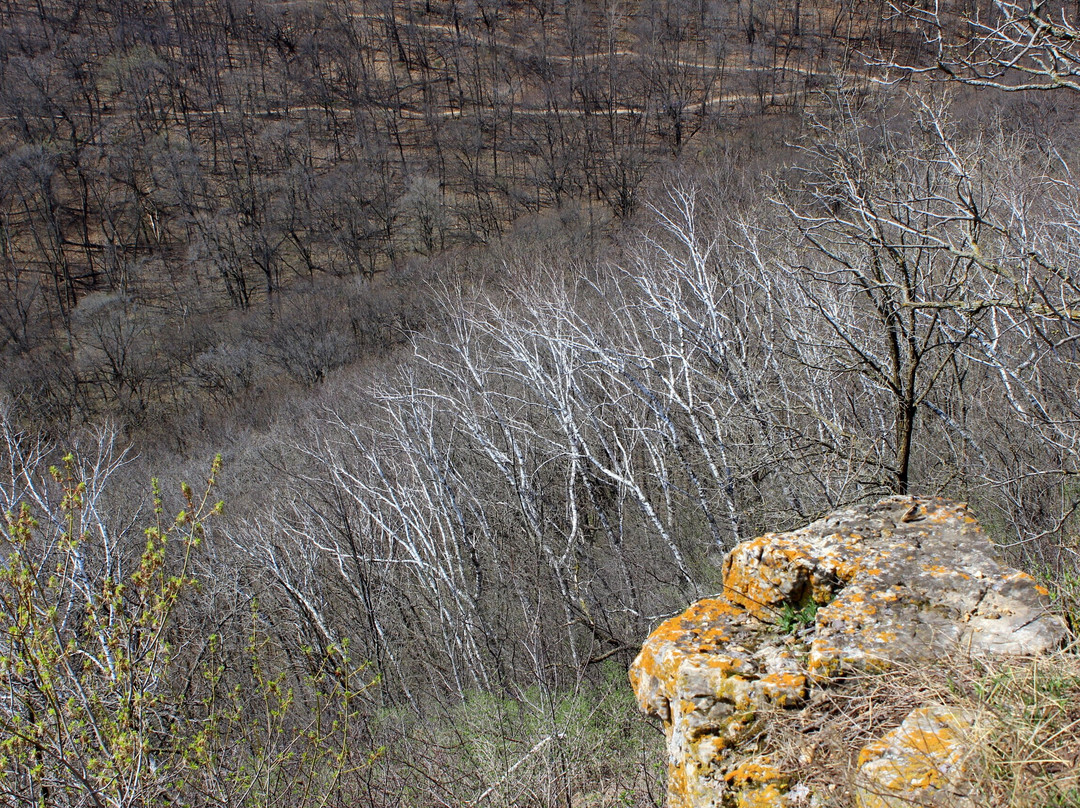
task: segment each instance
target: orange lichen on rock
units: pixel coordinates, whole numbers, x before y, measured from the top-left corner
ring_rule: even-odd
[[[939,499],[892,497],[875,504],[842,509],[797,531],[762,536],[734,547],[723,562],[723,596],[698,601],[680,615],[664,621],[648,638],[629,674],[642,709],[663,719],[668,741],[668,808],[699,808],[784,806],[784,783],[759,780],[741,785],[750,764],[740,750],[754,738],[766,716],[765,703],[788,709],[805,703],[809,682],[821,687],[848,670],[878,670],[900,662],[915,662],[956,651],[995,653],[1040,653],[1059,645],[1068,634],[1063,621],[1047,612],[1047,592],[1028,576],[1000,564],[966,505]],[[951,757],[951,729],[941,727],[905,736],[912,755],[902,760],[871,748],[866,753],[867,772],[890,764],[911,788],[937,788],[937,776],[948,778],[936,762]],[[892,803],[864,801],[863,808],[882,808]],[[918,755],[932,762],[919,770]]]
[[[757,683],[761,693],[772,703],[782,707],[792,707],[801,703],[806,698],[807,684],[807,676],[801,673],[783,672],[764,675]]]
[[[784,775],[779,771],[768,757],[746,760],[724,775],[724,780],[736,788],[743,788],[752,784],[773,783],[786,781]]]
[[[787,804],[784,797],[788,781],[787,777],[776,768],[768,757],[763,757],[744,761],[724,775],[724,780],[734,793],[734,801],[737,808],[782,808]]]
[[[775,784],[770,783],[765,785],[752,788],[738,793],[735,799],[736,808],[784,808],[787,804],[783,790]]]
[[[975,715],[938,706],[927,706],[913,711],[899,727],[863,749],[859,755],[855,797],[858,808],[894,808],[913,804],[938,808],[956,808],[971,804],[963,782],[969,773],[971,759],[978,745]]]

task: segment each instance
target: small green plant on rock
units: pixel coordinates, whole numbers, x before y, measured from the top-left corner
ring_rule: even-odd
[[[785,603],[778,614],[777,621],[778,628],[782,634],[794,634],[799,630],[812,624],[815,620],[819,605],[811,598],[801,608],[790,602]]]

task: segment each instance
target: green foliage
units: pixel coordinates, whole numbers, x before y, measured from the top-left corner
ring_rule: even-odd
[[[155,484],[155,523],[145,529],[145,548],[127,581],[109,576],[90,581],[86,568],[92,535],[82,530],[79,516],[87,489],[70,454],[49,473],[62,492],[57,516],[63,527],[52,549],[38,538],[38,523],[28,503],[5,515],[2,539],[7,558],[0,570],[0,629],[4,642],[0,666],[0,689],[6,702],[0,720],[5,737],[0,747],[4,755],[3,786],[8,790],[22,788],[39,804],[77,802],[90,796],[96,805],[127,805],[152,797],[155,789],[169,780],[174,763],[160,751],[175,745],[177,731],[164,684],[173,653],[164,636],[181,594],[194,583],[189,572],[192,553],[201,540],[211,484],[198,502],[190,488],[183,489],[186,506],[171,523],[164,523],[160,494]],[[166,565],[166,550],[176,546],[179,563]],[[221,464],[216,460],[210,478]]]
[[[784,604],[777,616],[777,627],[782,634],[793,634],[800,629],[813,624],[818,610],[818,604],[812,599],[806,602],[801,608],[790,602]]]
[[[153,519],[144,531],[145,543],[131,573],[123,578],[95,565],[101,539],[86,528],[82,515],[91,485],[71,454],[49,472],[60,493],[56,513],[36,514],[27,502],[4,514],[0,543],[5,557],[0,569],[0,793],[37,806],[91,805],[106,808],[160,804],[201,805],[224,800],[229,805],[323,806],[346,772],[369,761],[356,760],[349,747],[359,721],[358,698],[370,685],[342,643],[311,659],[303,686],[316,702],[300,706],[284,672],[266,672],[263,666],[273,651],[254,614],[245,658],[251,687],[226,682],[226,650],[217,636],[206,638],[205,660],[185,671],[170,640],[181,602],[195,591],[192,558],[205,536],[205,520],[221,513],[223,505],[210,499],[222,461],[216,457],[201,495],[182,485],[183,508],[168,520],[160,489],[153,481]],[[43,530],[39,517],[61,526],[55,535]]]

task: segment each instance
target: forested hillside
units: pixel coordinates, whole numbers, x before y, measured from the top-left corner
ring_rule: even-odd
[[[818,90],[846,74],[858,49],[918,49],[913,27],[890,18],[887,5],[660,3],[635,6],[574,3],[244,2],[8,3],[0,13],[0,136],[3,140],[4,345],[16,383],[7,386],[34,418],[66,428],[106,414],[140,428],[222,399],[233,405],[264,375],[310,386],[331,369],[400,342],[425,321],[413,268],[437,255],[498,241],[524,219],[557,211],[555,222],[587,235],[633,216],[656,169],[714,149],[748,119],[798,113]]]
[[[0,6],[0,386],[4,569],[0,570],[0,753],[4,799],[27,805],[659,805],[661,734],[635,716],[624,672],[651,627],[717,587],[723,554],[741,540],[893,492],[966,499],[1004,555],[1043,582],[1074,629],[1080,616],[1080,264],[1079,21],[1075,4],[708,3],[292,1],[36,2]]]

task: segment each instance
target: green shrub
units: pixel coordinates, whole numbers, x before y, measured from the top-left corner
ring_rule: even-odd
[[[224,505],[210,499],[222,461],[215,459],[202,494],[182,485],[184,508],[168,520],[156,481],[152,524],[145,528],[145,544],[132,572],[123,577],[111,574],[116,565],[95,565],[104,536],[92,533],[81,515],[95,486],[70,454],[48,472],[61,494],[54,513],[37,513],[27,501],[5,513],[0,533],[0,776],[0,792],[29,805],[110,808],[153,805],[322,806],[339,790],[342,774],[369,761],[351,750],[359,726],[358,698],[370,684],[342,644],[313,659],[303,686],[313,698],[301,711],[283,673],[263,670],[270,646],[254,618],[245,655],[231,666],[246,671],[244,684],[225,678],[227,651],[217,636],[204,637],[205,651],[195,668],[185,670],[169,640],[181,603],[196,593],[191,561],[205,534],[205,521],[221,513]],[[38,519],[60,527],[56,533],[44,529]]]

